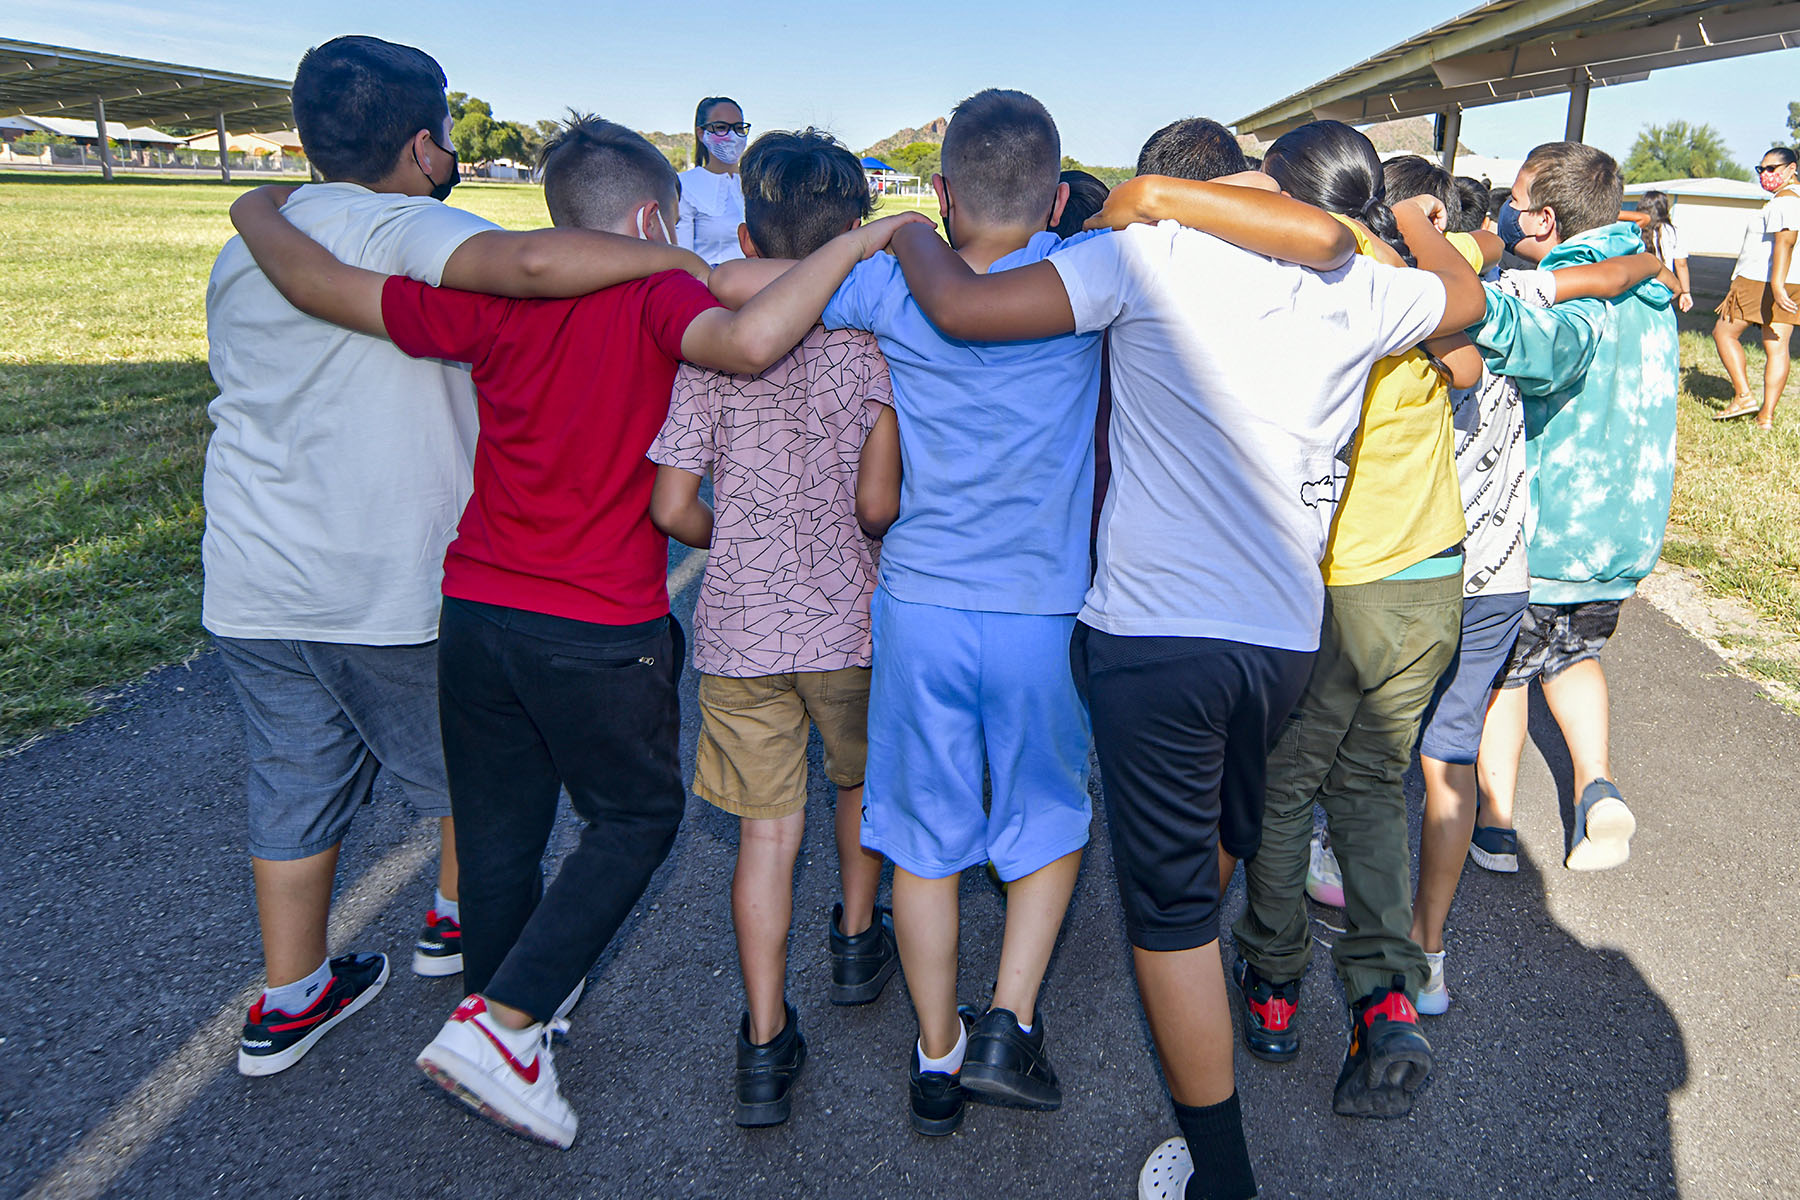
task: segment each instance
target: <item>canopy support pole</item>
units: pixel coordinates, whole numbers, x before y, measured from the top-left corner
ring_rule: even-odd
[[[97,95],[94,102],[97,142],[103,179],[109,183],[114,177],[113,163],[108,148],[107,125],[105,111],[104,99]]]

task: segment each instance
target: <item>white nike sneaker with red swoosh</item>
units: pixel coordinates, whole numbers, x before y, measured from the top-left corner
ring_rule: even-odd
[[[460,1102],[515,1133],[565,1150],[572,1144],[577,1130],[577,1117],[560,1093],[550,1047],[552,1026],[540,1023],[515,1032],[494,1020],[483,997],[472,994],[464,999],[430,1044],[417,1056],[417,1065]]]

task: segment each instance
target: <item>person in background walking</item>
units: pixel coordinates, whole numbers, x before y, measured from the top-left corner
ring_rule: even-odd
[[[1642,237],[1648,250],[1657,256],[1680,282],[1675,301],[1680,312],[1689,312],[1692,307],[1691,284],[1686,252],[1680,241],[1678,230],[1670,216],[1672,201],[1666,193],[1650,189],[1640,196],[1637,211]]]
[[[745,214],[737,163],[745,148],[750,127],[736,101],[726,97],[706,97],[696,107],[694,166],[679,174],[680,188],[677,239],[680,246],[694,251],[710,265],[744,257],[737,235]]]
[[[1800,184],[1796,184],[1796,154],[1788,147],[1773,147],[1764,154],[1756,170],[1760,186],[1774,196],[1748,225],[1726,299],[1719,306],[1713,337],[1733,389],[1733,400],[1713,418],[1720,421],[1755,414],[1758,429],[1769,430],[1786,381],[1789,367],[1788,339],[1795,323],[1800,321],[1800,304],[1793,293],[1800,280],[1794,264],[1794,247],[1800,228]],[[1740,339],[1746,328],[1760,325],[1766,358],[1761,405],[1750,393],[1746,356]]]

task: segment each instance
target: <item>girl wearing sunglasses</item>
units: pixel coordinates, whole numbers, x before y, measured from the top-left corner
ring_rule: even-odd
[[[729,97],[705,97],[697,106],[694,125],[695,146],[693,167],[681,173],[677,239],[681,246],[694,251],[710,265],[744,256],[737,237],[744,211],[737,165],[747,143],[750,125],[745,121],[740,106]]]

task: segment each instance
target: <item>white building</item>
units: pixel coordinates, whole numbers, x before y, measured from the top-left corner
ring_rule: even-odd
[[[1656,190],[1668,194],[1672,201],[1670,215],[1679,232],[1683,248],[1688,254],[1736,257],[1741,247],[1746,228],[1770,198],[1756,183],[1715,178],[1665,180],[1628,185],[1624,190],[1627,208],[1635,208],[1637,200],[1645,191]]]

